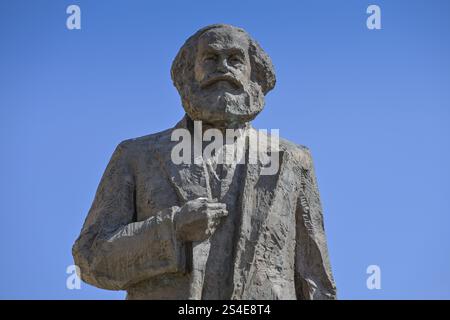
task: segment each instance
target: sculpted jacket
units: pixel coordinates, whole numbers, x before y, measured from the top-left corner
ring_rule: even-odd
[[[261,175],[262,164],[243,163],[236,186],[235,213],[231,218],[234,232],[231,238],[233,252],[229,259],[229,279],[227,288],[211,291],[201,279],[219,260],[221,252],[214,251],[214,246],[183,243],[175,236],[174,215],[186,201],[207,196],[207,184],[202,164],[174,164],[171,160],[171,151],[176,142],[170,140],[173,129],[187,127],[186,117],[176,127],[165,131],[120,143],[114,152],[102,178],[80,235],[73,247],[73,255],[84,281],[100,288],[127,291],[127,299],[336,299],[336,289],[330,268],[320,200],[311,155],[307,148],[280,139],[279,169],[276,175]],[[217,278],[225,275],[212,274]]]

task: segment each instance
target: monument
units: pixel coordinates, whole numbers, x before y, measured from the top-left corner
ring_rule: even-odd
[[[175,127],[162,132],[121,142],[116,148],[104,173],[80,235],[73,246],[73,256],[82,280],[99,288],[127,291],[127,299],[336,299],[336,289],[330,268],[320,199],[311,156],[307,148],[282,139],[277,140],[277,148],[270,151],[278,156],[276,170],[269,174],[262,173],[265,166],[261,161],[250,161],[251,136],[260,134],[249,124],[263,108],[265,95],[275,86],[275,73],[270,59],[260,46],[242,29],[229,25],[217,24],[205,27],[189,38],[181,48],[172,64],[171,77],[180,95],[186,115]],[[180,141],[174,141],[178,129],[204,138],[208,130],[218,133],[226,133],[231,128],[237,134],[233,140],[218,141],[222,153],[240,143],[243,148],[243,161],[223,161],[219,152],[211,153],[210,157],[195,156],[193,161],[174,161],[174,151]],[[183,149],[183,157],[192,158],[192,154]],[[200,151],[206,150],[202,140],[199,145]],[[195,141],[187,143],[195,149]],[[276,139],[267,134],[267,141]]]

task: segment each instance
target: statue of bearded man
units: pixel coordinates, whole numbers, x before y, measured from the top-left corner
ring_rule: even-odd
[[[263,174],[264,165],[261,161],[223,162],[216,155],[181,164],[173,161],[173,150],[177,143],[173,138],[175,131],[182,129],[195,135],[195,123],[201,123],[203,132],[210,129],[222,132],[232,128],[240,133],[236,141],[224,141],[224,149],[232,147],[240,137],[244,140],[244,159],[248,160],[249,136],[259,133],[249,124],[263,109],[265,95],[275,86],[275,74],[270,58],[245,30],[229,25],[217,24],[208,26],[198,31],[185,42],[173,62],[171,73],[174,84],[180,95],[186,115],[174,128],[146,136],[121,142],[114,152],[102,178],[93,203],[80,234],[73,247],[73,255],[84,281],[100,288],[127,291],[127,299],[336,299],[336,290],[330,267],[321,206],[311,155],[307,148],[281,139],[278,148],[278,168],[272,175]],[[199,144],[205,150],[204,141]]]

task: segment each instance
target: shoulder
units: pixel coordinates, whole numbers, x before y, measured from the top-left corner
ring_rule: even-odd
[[[311,152],[309,148],[303,145],[295,143],[283,138],[279,137],[279,151],[286,155],[288,155],[290,159],[296,161],[294,162],[300,163],[303,168],[308,169],[312,167],[313,163]],[[259,136],[263,135],[271,136],[265,131],[258,130],[253,128],[253,134],[255,133]],[[268,138],[264,138],[265,141]]]
[[[310,169],[313,165],[313,161],[311,152],[309,148],[303,145],[295,143],[285,139],[280,138],[280,150],[285,152],[289,154],[295,161],[300,163],[304,169]]]
[[[167,142],[170,141],[171,133],[173,129],[168,129],[163,131],[143,136],[129,139],[120,142],[116,148],[116,152],[117,151],[121,153],[132,154],[136,152],[144,151],[150,151],[154,148],[158,146],[162,145]]]
[[[119,143],[116,147],[111,157],[111,162],[120,163],[128,166],[129,165],[133,166],[141,160],[145,160],[146,157],[153,155],[155,150],[165,145],[170,141],[170,137],[172,129],[168,129],[160,132],[139,137],[124,140]]]

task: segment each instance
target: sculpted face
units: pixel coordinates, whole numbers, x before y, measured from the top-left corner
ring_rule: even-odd
[[[223,91],[235,92],[243,87],[243,83],[247,83],[250,79],[251,68],[248,53],[248,39],[242,34],[225,32],[219,29],[210,31],[202,35],[198,41],[197,52],[194,69],[195,75],[195,80],[199,82],[202,89],[222,92]]]
[[[259,85],[251,81],[251,64],[249,54],[249,41],[246,34],[230,27],[222,27],[209,30],[200,36],[197,42],[195,55],[193,80],[188,89],[187,94],[183,99],[183,106],[192,120],[200,120],[218,127],[234,127],[251,120],[262,110],[264,103],[264,95]]]

